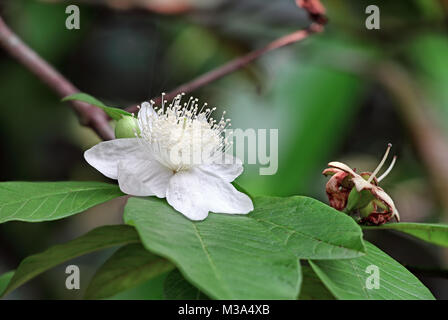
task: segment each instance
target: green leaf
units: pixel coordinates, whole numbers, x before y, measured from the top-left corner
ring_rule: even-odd
[[[0,223],[14,220],[30,222],[37,222],[55,220],[67,217],[86,210],[91,207],[123,195],[118,186],[116,185],[97,182],[2,182],[0,185]]]
[[[137,286],[168,271],[172,270],[175,267],[167,260],[154,255],[148,251],[140,244],[130,244],[123,247],[116,251],[98,270],[91,281],[86,291],[85,298],[90,299],[100,299],[110,297],[118,293]]]
[[[105,226],[95,229],[80,237],[66,243],[54,246],[41,253],[30,256],[26,258],[21,262],[3,295],[5,295],[33,278],[42,273],[64,262],[82,255],[114,246],[132,243],[137,243],[140,241],[135,229],[129,226],[121,225],[114,225],[112,226]]]
[[[283,246],[274,240],[268,230],[254,220],[244,216],[235,216],[215,214],[209,216],[204,222],[194,222],[189,220],[176,211],[163,200],[152,198],[147,199],[131,198],[125,208],[125,222],[135,225],[145,247],[156,254],[166,257],[176,264],[185,277],[189,281],[211,297],[219,299],[294,299],[298,294],[301,280],[300,265],[297,258],[285,251]]]
[[[124,116],[132,116],[132,114],[124,110],[118,108],[106,106],[102,102],[91,96],[85,93],[77,93],[63,98],[62,101],[68,101],[75,100],[82,101],[100,108],[105,111],[108,116],[115,120],[119,120]]]
[[[364,227],[364,229],[369,230],[394,230],[408,234],[427,242],[432,243],[439,246],[448,247],[448,224],[437,224],[415,223],[403,223],[395,223],[385,224],[380,226],[370,227]]]
[[[362,230],[351,217],[311,198],[295,196],[286,198],[274,197],[261,197],[255,198],[255,210],[248,216],[266,227],[292,252],[300,259],[340,259],[357,257],[363,255],[365,251],[362,239]]]
[[[125,208],[125,222],[135,226],[140,235],[146,249],[171,260],[188,280],[209,296],[218,299],[296,299],[301,281],[300,267],[297,263],[298,258],[332,259],[357,257],[363,254],[362,233],[360,227],[349,217],[315,200],[305,197],[277,198],[255,197],[255,210],[248,215],[234,215],[212,214],[203,222],[192,222],[176,211],[163,200],[153,198],[143,199],[131,198]]]
[[[231,184],[239,191],[245,194],[253,201],[254,199],[253,195],[250,194],[247,190],[237,183],[238,182],[233,181]]]
[[[14,270],[3,274],[0,277],[0,296],[2,295],[4,291],[7,287],[10,281],[14,275],[15,271]]]
[[[430,291],[410,272],[402,265],[373,245],[366,242],[367,253],[365,256],[353,259],[324,261],[309,261],[313,269],[334,296],[339,299],[406,300],[420,300],[435,299]],[[368,273],[367,267],[372,265],[379,267],[379,289],[367,289],[367,282],[372,273]]]
[[[143,283],[138,285],[137,287],[131,288],[125,291],[120,292],[113,296],[105,299],[108,300],[164,300],[163,289],[165,280],[169,272],[165,272],[167,273],[162,274]]]
[[[172,300],[209,300],[209,298],[198,289],[188,282],[182,275],[178,270],[174,270],[170,272],[165,280],[164,287],[164,295],[165,299]]]
[[[325,286],[310,266],[302,265],[302,269],[303,279],[302,286],[300,292],[299,300],[334,300],[335,298],[331,293]]]

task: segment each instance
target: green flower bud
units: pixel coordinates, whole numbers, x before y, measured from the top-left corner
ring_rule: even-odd
[[[120,138],[132,138],[136,137],[136,134],[140,135],[140,131],[137,120],[136,118],[129,116],[124,116],[119,120],[117,121],[115,129],[115,136],[117,139]]]

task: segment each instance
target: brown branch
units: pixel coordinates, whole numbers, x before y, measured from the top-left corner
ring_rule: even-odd
[[[158,1],[126,0],[97,0],[93,1],[89,0],[78,0],[77,2],[93,6],[105,6],[112,9],[124,11],[129,10],[145,10],[159,14],[164,15],[173,15],[184,14],[195,9],[192,3],[187,3],[189,2],[184,0],[172,1]],[[48,2],[55,2],[60,3],[67,2],[67,0],[45,0]]]
[[[326,11],[325,7],[321,4],[319,0],[296,0],[296,4],[307,11],[309,16],[311,20],[319,24],[324,25],[326,24],[328,20],[326,16]]]
[[[225,64],[202,75],[176,88],[165,95],[165,99],[170,100],[180,93],[189,93],[195,90],[221,78],[247,65],[261,56],[265,53],[285,46],[305,39],[310,35],[314,33],[322,31],[322,26],[318,24],[314,24],[309,28],[304,30],[300,30],[280,38],[272,42],[263,48],[251,52],[246,55],[242,56],[230,61]],[[137,106],[135,105],[125,109],[129,112],[137,112]],[[152,99],[156,103],[161,103],[161,96]]]
[[[263,48],[253,51],[241,57],[235,59],[218,68],[211,71],[173,90],[166,95],[166,99],[171,99],[181,92],[189,93],[245,66],[266,53],[273,50],[298,42],[307,38],[312,34],[323,31],[324,26],[327,21],[325,14],[325,9],[321,4],[319,0],[296,0],[297,5],[307,11],[310,18],[313,22],[307,29],[297,31],[273,41]],[[61,98],[80,91],[17,37],[7,26],[0,17],[0,45],[15,58],[58,94]],[[114,135],[112,130],[108,124],[108,117],[103,111],[80,101],[73,101],[71,106],[78,114],[81,124],[91,127],[102,139],[107,140],[113,139]],[[132,106],[126,109],[130,112],[137,112],[137,106]],[[157,103],[161,102],[161,97],[153,99]]]
[[[325,14],[325,8],[320,4],[319,0],[297,0],[297,5],[305,9],[308,13],[311,20],[314,21],[307,29],[297,31],[277,39],[260,49],[250,52],[244,56],[238,57],[217,68],[210,71],[176,88],[165,95],[165,99],[170,100],[180,93],[189,93],[246,66],[267,52],[304,40],[314,33],[322,32],[327,21]],[[137,105],[126,108],[128,112],[134,113],[138,111]],[[161,102],[162,97],[160,96],[152,99],[156,104]]]
[[[4,48],[9,54],[34,74],[49,87],[61,98],[80,91],[75,86],[43,59],[34,51],[24,43],[21,40],[4,22],[0,16],[0,46]],[[100,109],[85,103],[78,101],[74,101],[70,104],[77,114],[82,125],[90,127],[104,140],[109,140],[114,138],[114,134],[112,129],[109,125],[107,115]]]

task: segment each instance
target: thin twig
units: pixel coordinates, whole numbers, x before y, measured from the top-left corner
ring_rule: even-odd
[[[277,39],[260,49],[250,52],[244,56],[238,57],[217,68],[210,71],[185,84],[178,87],[166,94],[164,98],[170,100],[180,93],[189,93],[246,66],[267,52],[304,40],[314,33],[322,32],[327,21],[326,12],[324,7],[319,0],[296,0],[296,5],[307,11],[312,24],[306,29],[297,31]],[[130,112],[137,112],[138,108],[134,105],[125,109]],[[161,103],[162,97],[160,96],[152,99],[155,103]]]
[[[61,98],[80,91],[75,86],[43,59],[33,50],[24,43],[21,40],[4,22],[0,16],[0,46],[4,48],[8,53],[34,74],[54,91],[58,94]],[[109,125],[107,116],[102,110],[88,104],[78,101],[74,101],[70,104],[76,112],[82,125],[92,128],[102,139],[107,140],[113,139],[114,135],[113,131]]]
[[[298,42],[305,39],[311,34],[322,31],[322,25],[313,23],[310,27],[304,30],[300,30],[282,37],[270,43],[266,46],[230,61],[225,64],[202,75],[194,79],[193,80],[178,87],[166,94],[164,98],[170,100],[180,93],[189,93],[195,90],[219,79],[237,70],[238,70],[252,62],[267,52]],[[138,111],[137,104],[126,109],[127,111],[132,113]],[[157,104],[161,102],[162,96],[151,99]]]
[[[301,8],[302,8],[307,11],[309,16],[311,20],[318,24],[323,25],[325,25],[328,21],[326,14],[326,10],[324,6],[321,4],[320,0],[296,0],[296,4]]]
[[[282,37],[270,43],[263,48],[251,52],[241,57],[235,59],[218,68],[207,73],[177,88],[166,95],[166,99],[170,99],[181,92],[189,93],[245,66],[261,56],[265,53],[305,39],[312,34],[323,31],[324,26],[327,21],[325,14],[325,9],[321,4],[319,0],[296,0],[297,5],[307,11],[310,18],[313,22],[307,29],[298,31]],[[0,17],[0,45],[15,58],[32,72],[52,89],[61,97],[75,93],[80,91],[78,89],[18,38],[7,26]],[[92,128],[102,139],[107,140],[113,139],[114,135],[108,123],[108,117],[103,111],[99,109],[79,101],[73,101],[71,105],[78,114],[81,124]],[[137,112],[137,106],[132,106],[126,109],[131,112]],[[161,97],[153,99],[157,103],[161,101]]]

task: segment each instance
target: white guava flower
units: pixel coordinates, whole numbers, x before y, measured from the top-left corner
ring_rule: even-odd
[[[242,161],[225,153],[230,144],[222,133],[230,123],[222,117],[219,122],[210,117],[215,108],[209,109],[206,104],[199,110],[197,100],[192,98],[181,106],[181,95],[178,95],[169,106],[163,99],[161,108],[153,109],[154,102],[141,104],[136,122],[135,138],[124,138],[101,142],[85,152],[84,157],[88,163],[109,178],[117,179],[122,192],[135,196],[155,196],[166,199],[171,206],[191,220],[203,220],[208,216],[208,212],[235,214],[246,214],[253,210],[252,200],[245,194],[240,192],[230,183],[243,172]]]

